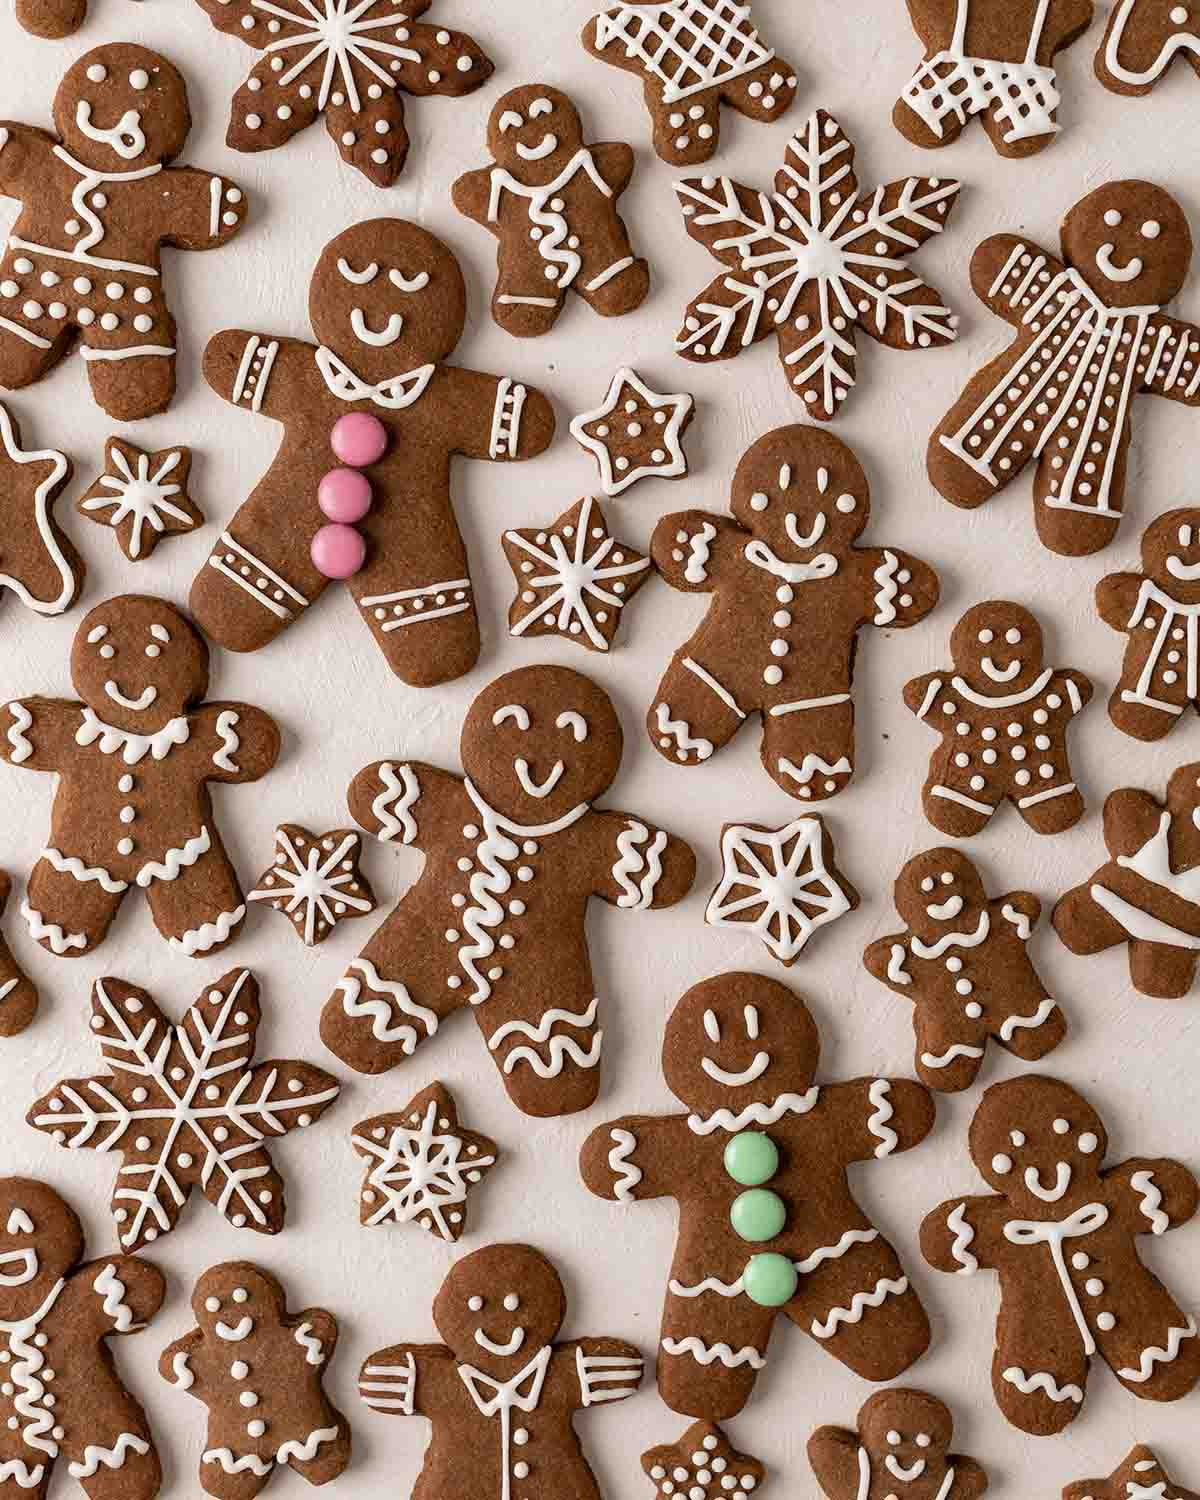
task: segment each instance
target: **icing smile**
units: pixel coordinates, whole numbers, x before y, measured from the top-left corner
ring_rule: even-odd
[[[120,706],[132,711],[142,711],[150,707],[157,698],[157,689],[151,685],[146,687],[137,698],[129,698],[122,693],[115,681],[109,679],[104,685],[107,696]]]
[[[960,913],[963,907],[963,899],[956,894],[948,898],[944,903],[928,905],[926,909],[929,916],[939,921],[952,919]]]
[[[726,1071],[706,1056],[701,1059],[701,1067],[709,1077],[723,1086],[732,1087],[744,1086],[754,1082],[766,1071],[770,1062],[770,1055],[765,1051],[759,1051],[746,1069],[736,1073]]]
[[[785,528],[789,538],[797,548],[803,550],[816,545],[824,534],[826,522],[825,512],[818,512],[811,531],[807,535],[800,533],[795,514],[789,511],[785,518]]]
[[[375,347],[385,347],[391,345],[400,337],[404,323],[404,317],[398,313],[391,314],[381,330],[375,331],[369,327],[362,309],[355,307],[351,313],[350,321],[352,330],[359,341]]]
[[[38,1274],[39,1262],[36,1252],[32,1248],[21,1251],[13,1251],[0,1254],[0,1285],[14,1287],[26,1284]]]
[[[1070,1185],[1073,1173],[1072,1168],[1068,1163],[1060,1162],[1057,1165],[1055,1187],[1047,1189],[1042,1186],[1039,1169],[1032,1167],[1027,1168],[1024,1174],[1024,1182],[1029,1191],[1044,1202],[1056,1202],[1064,1196]]]
[[[523,1345],[525,1337],[525,1328],[518,1326],[514,1331],[509,1340],[503,1344],[495,1343],[480,1329],[475,1329],[474,1336],[476,1343],[486,1351],[498,1357],[505,1357],[515,1355]]]
[[[926,1468],[926,1464],[924,1460],[919,1459],[906,1469],[893,1455],[889,1454],[885,1458],[885,1466],[892,1475],[903,1482],[913,1482],[922,1476]]]
[[[1167,559],[1166,566],[1171,575],[1177,579],[1189,582],[1200,579],[1200,562],[1190,565],[1183,562],[1175,555],[1170,555]]]
[[[231,1326],[223,1322],[218,1321],[215,1325],[215,1331],[220,1338],[229,1342],[240,1342],[247,1338],[253,1330],[253,1321],[249,1315],[242,1317],[236,1325]]]
[[[523,161],[537,161],[543,159],[551,154],[558,148],[558,137],[552,133],[547,133],[537,147],[528,147],[517,141],[516,146],[516,151]]]
[[[91,104],[85,99],[79,101],[76,113],[76,123],[81,132],[90,139],[110,146],[122,159],[133,160],[145,150],[146,140],[140,126],[141,114],[135,110],[127,110],[115,125],[107,128],[96,126],[91,123]]]
[[[1002,683],[1010,681],[1021,671],[1021,663],[1019,659],[1013,659],[1008,666],[1003,668],[996,666],[993,658],[989,656],[983,656],[981,666],[985,674],[994,681]]]
[[[1121,283],[1131,281],[1141,274],[1144,262],[1138,257],[1133,257],[1123,266],[1118,266],[1111,256],[1115,247],[1112,243],[1104,243],[1098,250],[1095,257],[1097,266],[1103,275],[1111,281]]]
[[[545,780],[539,784],[533,781],[529,773],[528,762],[522,757],[514,759],[514,766],[519,783],[526,794],[539,800],[550,794],[558,783],[565,770],[564,762],[558,760]]]

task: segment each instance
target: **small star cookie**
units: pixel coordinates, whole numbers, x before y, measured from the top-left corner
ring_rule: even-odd
[[[719,1426],[711,1422],[697,1421],[674,1444],[657,1446],[646,1451],[641,1458],[643,1470],[654,1483],[659,1500],[670,1500],[674,1497],[692,1497],[697,1500],[747,1500],[747,1496],[761,1485],[766,1473],[766,1467],[755,1458],[734,1449]]]
[[[606,495],[614,498],[643,477],[677,479],[687,475],[688,467],[681,440],[694,415],[694,402],[689,394],[661,394],[652,390],[631,367],[623,367],[614,374],[604,402],[598,407],[574,417],[569,428],[578,443],[596,456],[601,476],[601,487]]]
[[[377,905],[371,886],[360,870],[361,838],[355,830],[337,829],[316,836],[303,826],[284,824],[276,829],[274,862],[257,881],[247,900],[267,902],[290,918],[305,945],[312,948],[324,940],[342,918],[369,914]]]
[[[106,469],[76,503],[79,513],[88,519],[112,528],[128,560],[136,562],[148,558],[161,538],[190,531],[204,522],[204,515],[187,492],[192,453],[188,447],[169,448],[149,453],[112,435],[106,445]]]

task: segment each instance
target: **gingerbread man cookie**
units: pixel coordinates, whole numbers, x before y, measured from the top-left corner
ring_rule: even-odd
[[[251,652],[271,642],[315,601],[331,579],[346,579],[356,605],[393,672],[414,686],[430,686],[462,676],[478,659],[479,632],[465,548],[450,501],[452,456],[498,461],[529,458],[546,449],[554,433],[554,414],[544,395],[518,382],[444,364],[465,328],[465,289],[459,265],[446,245],[413,223],[381,218],[353,226],[327,244],[310,281],[309,313],[318,344],[233,329],[216,334],[207,347],[203,369],[210,386],[233,405],[283,424],[283,441],[269,470],[235,514],[191,586],[190,606],[207,633],[229,649]]]
[[[191,123],[184,78],[162,55],[133,44],[110,44],[90,50],[67,70],[52,105],[57,135],[12,121],[0,123],[0,193],[23,203],[0,261],[0,385],[18,389],[42,379],[79,340],[94,399],[114,420],[131,421],[165,410],[175,392],[175,323],[167,305],[161,274],[161,247],[200,251],[223,245],[241,228],[246,208],[242,191],[221,177],[196,169],[168,165],[184,145]]]
[[[658,1500],[670,1500],[674,1496],[687,1496],[691,1500],[747,1500],[750,1493],[763,1483],[767,1470],[759,1460],[734,1448],[720,1427],[712,1423],[701,1421],[692,1424],[674,1444],[656,1446],[643,1453],[641,1460],[643,1470],[655,1486]]]
[[[0,560],[0,589],[8,588],[29,609],[44,615],[58,615],[70,607],[79,595],[86,571],[85,564],[53,516],[53,502],[72,472],[69,458],[54,450],[28,451],[22,448],[20,428],[5,406],[0,404],[0,524],[5,541]]]
[[[289,1314],[284,1290],[275,1277],[249,1262],[231,1261],[212,1267],[197,1280],[190,1303],[198,1325],[163,1351],[158,1367],[163,1378],[205,1404],[209,1411],[206,1441],[199,1468],[200,1487],[219,1500],[252,1500],[268,1482],[277,1465],[285,1465],[315,1486],[340,1476],[351,1460],[350,1425],[325,1394],[322,1383],[339,1336],[335,1316],[318,1306]]]
[[[38,990],[17,962],[6,939],[0,933],[0,1036],[6,1037],[15,1035],[22,1031],[32,1022],[38,1006]],[[12,882],[7,872],[0,870],[0,915],[5,910],[11,891]]]
[[[433,1301],[433,1319],[444,1344],[398,1344],[369,1355],[360,1372],[359,1391],[367,1405],[388,1416],[425,1417],[432,1424],[432,1437],[414,1493],[428,1497],[472,1496],[472,1500],[599,1500],[600,1492],[573,1425],[574,1413],[634,1395],[642,1377],[643,1359],[634,1345],[606,1336],[554,1342],[565,1316],[566,1297],[559,1275],[548,1259],[526,1244],[491,1245],[457,1261]]]
[[[996,1401],[1010,1423],[1036,1436],[1061,1432],[1082,1410],[1091,1358],[1099,1353],[1131,1395],[1154,1401],[1179,1400],[1200,1381],[1200,1345],[1196,1325],[1140,1260],[1135,1236],[1162,1233],[1191,1219],[1197,1206],[1198,1184],[1190,1170],[1174,1161],[1137,1158],[1103,1169],[1108,1139],[1100,1116],[1078,1091],[1050,1077],[1027,1075],[986,1089],[970,1128],[970,1155],[993,1195],[950,1199],[927,1216],[920,1231],[924,1257],[938,1270],[970,1275],[982,1267],[1000,1274],[1001,1300],[991,1378]]]
[[[475,698],[465,718],[460,745],[465,777],[396,756],[360,770],[349,790],[350,812],[367,831],[424,851],[425,868],[347,971],[321,1015],[321,1039],[343,1062],[360,1072],[379,1073],[400,1064],[456,1010],[470,1008],[512,1100],[527,1113],[546,1117],[586,1109],[597,1099],[602,1038],[585,928],[586,905],[593,895],[626,912],[671,906],[687,893],[695,875],[695,857],[689,845],[634,815],[590,806],[615,780],[622,754],[622,728],[607,694],[582,674],[545,664],[498,677]]]
[[[937,829],[954,837],[969,837],[982,830],[1002,801],[1011,800],[1029,827],[1041,834],[1058,834],[1079,821],[1085,802],[1072,779],[1066,735],[1071,722],[1092,697],[1092,682],[1077,669],[1043,666],[1042,629],[1033,614],[1013,602],[992,600],[972,607],[958,621],[949,639],[953,666],[909,680],[902,691],[906,706],[943,738],[932,755],[922,797],[926,817]]]
[[[864,952],[865,967],[899,996],[912,1002],[918,1077],[931,1088],[953,1093],[970,1087],[978,1077],[989,1037],[1026,1062],[1039,1061],[1063,1040],[1068,1025],[1055,1000],[1047,992],[1029,956],[1026,946],[1041,913],[1041,902],[1029,891],[1015,891],[990,899],[976,867],[960,850],[934,847],[907,861],[893,886],[894,902],[907,930],[874,940]]]
[[[1163,803],[1141,788],[1126,787],[1110,793],[1103,808],[1103,837],[1110,857],[1089,880],[1067,892],[1055,906],[1052,921],[1061,939],[1073,953],[1093,954],[1122,943],[1127,944],[1130,979],[1135,988],[1150,997],[1174,999],[1186,995],[1193,983],[1200,954],[1200,762],[1178,767],[1169,780]]]
[[[87,0],[16,0],[14,10],[19,23],[29,34],[48,39],[62,39],[74,33],[83,23],[87,10]]]
[[[809,1462],[827,1500],[894,1500],[899,1488],[907,1500],[975,1500],[988,1488],[988,1475],[974,1459],[948,1451],[953,1435],[952,1411],[939,1399],[918,1390],[896,1388],[871,1395],[858,1413],[855,1430],[832,1426],[821,1427],[810,1437],[807,1447]]]
[[[1200,75],[1200,19],[1193,4],[1183,4],[1170,0],[1116,0],[1110,15],[1106,33],[1095,58],[1095,71],[1101,82],[1114,93],[1133,96],[1148,95],[1165,74],[1177,55],[1184,57],[1196,73]]]
[[[971,263],[971,284],[984,305],[1018,330],[1012,345],[975,375],[929,439],[928,470],[931,483],[951,503],[970,510],[984,504],[1035,459],[1034,504],[1038,535],[1046,547],[1065,556],[1096,552],[1114,538],[1122,514],[1133,401],[1140,394],[1160,395],[1189,406],[1200,406],[1200,328],[1161,312],[1183,286],[1192,255],[1192,237],[1182,208],[1166,191],[1146,181],[1121,181],[1097,189],[1071,207],[1061,227],[1061,259],[1015,234],[994,235],[978,246]]]
[[[1135,1446],[1114,1472],[1107,1477],[1082,1480],[1068,1485],[1062,1491],[1063,1500],[1200,1500],[1196,1493],[1174,1483],[1152,1449],[1140,1444]]]
[[[540,83],[509,90],[492,106],[486,138],[494,165],[461,175],[452,186],[453,201],[460,212],[486,228],[498,239],[497,280],[491,303],[492,317],[503,329],[521,338],[549,333],[562,310],[568,289],[573,290],[603,317],[629,313],[643,302],[650,286],[647,261],[633,254],[626,227],[615,205],[635,170],[632,148],[622,143],[585,144],[582,120],[573,101],[560,90]]]
[[[739,1412],[752,1393],[776,1316],[781,1313],[864,1379],[893,1380],[926,1350],[930,1334],[927,1316],[894,1251],[850,1194],[848,1165],[881,1159],[919,1144],[933,1127],[934,1105],[928,1090],[913,1081],[881,1078],[815,1085],[820,1046],[815,1024],[802,1000],[779,982],[748,973],[728,973],[696,985],[681,998],[667,1022],[662,1058],[666,1083],[690,1113],[617,1118],[591,1132],[581,1151],[581,1175],[594,1194],[621,1202],[672,1196],[679,1207],[679,1228],[661,1329],[657,1384],[663,1400],[676,1411],[718,1422]]]
[[[187,619],[167,602],[144,595],[124,595],[104,602],[86,616],[76,632],[71,652],[71,680],[82,702],[37,696],[7,704],[8,730],[0,739],[0,758],[25,769],[57,774],[48,845],[31,874],[21,910],[35,939],[57,956],[80,957],[101,943],[127,891],[135,885],[145,892],[157,927],[175,950],[194,957],[212,953],[230,942],[246,914],[242,892],[216,823],[208,784],[255,782],[273,767],[280,747],[279,727],[263,710],[238,702],[203,702],[209,681],[208,645]]]
[[[106,443],[106,468],[75,504],[79,513],[94,522],[112,528],[127,559],[136,562],[150,558],[159,540],[168,536],[190,532],[204,521],[204,516],[187,491],[192,459],[190,448],[181,446],[148,453],[114,435]]]
[[[762,713],[762,764],[788,795],[807,800],[831,796],[848,784],[854,766],[854,706],[851,694],[858,630],[866,624],[902,629],[925,617],[938,601],[938,579],[929,565],[897,549],[855,546],[870,518],[870,490],[863,470],[847,445],[813,427],[796,425],[773,430],[747,449],[734,474],[730,517],[693,510],[666,516],[656,526],[650,546],[655,565],[672,588],[715,596],[707,616],[668,666],[646,720],[651,740],[665,757],[687,767],[707,760],[733,737],[750,713]]]
[[[83,1262],[85,1242],[80,1220],[64,1200],[43,1182],[21,1177],[0,1178],[0,1355],[6,1371],[0,1393],[0,1486],[5,1494],[44,1500],[58,1459],[65,1456],[69,1473],[93,1500],[153,1500],[161,1483],[160,1462],[142,1405],[123,1385],[107,1340],[141,1330],[158,1312],[165,1294],[164,1278],[155,1266],[135,1255],[117,1254]]]

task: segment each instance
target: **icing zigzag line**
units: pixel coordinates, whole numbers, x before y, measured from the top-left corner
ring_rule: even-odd
[[[896,1279],[881,1278],[871,1292],[856,1292],[852,1298],[850,1308],[834,1307],[824,1322],[814,1320],[811,1330],[815,1337],[825,1339],[832,1337],[842,1323],[859,1323],[866,1308],[879,1308],[888,1295],[902,1296],[908,1289],[908,1277],[902,1276]]]
[[[1126,1367],[1116,1371],[1121,1379],[1137,1383],[1143,1383],[1151,1378],[1155,1364],[1172,1362],[1177,1358],[1182,1341],[1187,1338],[1195,1337],[1198,1331],[1196,1321],[1190,1315],[1185,1326],[1169,1328],[1166,1347],[1151,1346],[1141,1352],[1138,1369]]]
[[[747,1345],[735,1352],[727,1343],[719,1342],[709,1347],[693,1334],[679,1341],[666,1336],[662,1340],[662,1346],[668,1354],[677,1355],[690,1354],[699,1364],[707,1366],[718,1360],[727,1368],[732,1369],[747,1363],[752,1369],[759,1370],[765,1367],[765,1359],[754,1347]]]
[[[7,731],[7,737],[12,747],[11,760],[16,764],[21,764],[33,754],[33,745],[24,733],[32,724],[32,716],[20,702],[11,702],[8,707],[14,721]],[[31,1487],[39,1481],[35,1480],[21,1487]],[[0,1481],[5,1476],[0,1470]]]
[[[692,737],[689,724],[683,720],[670,718],[670,706],[663,701],[656,706],[656,717],[659,731],[664,738],[674,738],[682,753],[694,750],[699,760],[707,760],[713,753],[714,745],[704,737]]]
[[[75,856],[65,856],[56,848],[46,847],[41,854],[57,872],[71,874],[79,883],[98,882],[104,891],[110,894],[118,894],[128,889],[128,882],[113,878],[104,868],[85,866],[82,860]]]
[[[385,789],[372,801],[371,810],[382,826],[378,835],[381,841],[389,841],[401,832],[403,844],[411,844],[417,836],[417,826],[409,811],[420,796],[419,782],[409,766],[399,766],[399,780],[391,763],[385,762],[379,766],[379,777]]]
[[[549,1042],[550,1061],[546,1061],[531,1047],[522,1045],[514,1048],[506,1055],[502,1069],[507,1076],[512,1072],[518,1061],[527,1061],[539,1077],[546,1079],[559,1076],[563,1070],[564,1058],[569,1058],[579,1067],[589,1069],[596,1066],[600,1059],[603,1031],[596,1031],[589,1049],[585,1052],[573,1037],[554,1036]]]
[[[115,1266],[110,1263],[103,1268],[93,1283],[94,1290],[103,1297],[102,1311],[113,1321],[115,1330],[119,1333],[129,1331],[133,1325],[132,1313],[124,1300],[126,1288],[123,1282],[117,1277]]]
[[[34,1489],[41,1483],[44,1476],[44,1466],[39,1463],[31,1470],[22,1460],[13,1459],[0,1463],[0,1484],[13,1478],[22,1489]]]
[[[977,1258],[968,1248],[975,1238],[975,1229],[965,1218],[966,1204],[964,1200],[947,1216],[947,1226],[956,1234],[950,1250],[960,1267],[958,1274],[969,1274],[978,1270],[979,1263]]]
[[[638,845],[644,844],[649,837],[649,830],[644,824],[631,819],[616,841],[620,858],[613,868],[613,876],[624,892],[618,899],[617,906],[627,909],[644,909],[650,905],[655,887],[662,873],[660,855],[667,842],[667,835],[660,830],[656,833],[644,857]],[[635,884],[633,877],[644,871],[640,884]]]
[[[419,1039],[414,1028],[406,1025],[388,1026],[392,1012],[386,1000],[380,999],[359,1001],[358,997],[362,990],[362,982],[349,973],[338,983],[343,997],[343,1008],[348,1017],[367,1016],[372,1018],[372,1034],[378,1041],[400,1041],[404,1055],[411,1055]],[[413,1002],[405,984],[384,980],[371,961],[361,956],[350,963],[350,969],[361,969],[370,990],[389,995],[400,1012],[421,1022],[425,1026],[427,1036],[432,1036],[438,1028],[438,1019],[435,1013]]]
[[[250,1453],[236,1459],[228,1447],[206,1450],[202,1456],[202,1463],[218,1462],[226,1474],[234,1475],[248,1469],[257,1476],[261,1477],[270,1473],[273,1466],[272,1461],[259,1458],[256,1454]]]
[[[21,903],[20,912],[27,922],[32,937],[39,942],[48,938],[52,952],[61,955],[71,948],[85,949],[88,939],[85,934],[67,934],[60,925],[45,922],[42,913],[31,907],[26,898]]]
[[[999,1030],[999,1036],[1002,1041],[1010,1041],[1016,1029],[1034,1029],[1041,1026],[1055,1009],[1057,1003],[1052,997],[1045,997],[1032,1016],[1013,1015],[1005,1019]]]
[[[598,998],[594,998],[586,1010],[577,1013],[561,1008],[551,1008],[544,1013],[536,1026],[529,1022],[518,1019],[503,1024],[493,1033],[488,1042],[489,1049],[494,1051],[508,1035],[515,1033],[527,1036],[531,1041],[542,1043],[548,1041],[555,1025],[561,1023],[584,1028],[591,1026],[595,1019],[598,1006]]]
[[[276,1454],[276,1461],[282,1464],[293,1458],[310,1462],[316,1455],[321,1443],[333,1441],[338,1435],[339,1431],[337,1427],[314,1429],[303,1442],[296,1439],[288,1440],[279,1447]]]
[[[873,1228],[866,1230],[852,1228],[844,1232],[835,1245],[819,1247],[803,1260],[794,1262],[795,1269],[804,1275],[812,1271],[825,1260],[841,1258],[853,1244],[870,1243],[878,1237],[878,1230]]]
[[[1083,1393],[1078,1385],[1069,1383],[1059,1386],[1051,1375],[1045,1372],[1038,1372],[1026,1377],[1025,1371],[1018,1367],[1010,1367],[1003,1372],[1003,1379],[1014,1385],[1025,1395],[1038,1390],[1044,1391],[1051,1400],[1060,1403],[1069,1399],[1079,1404],[1084,1400]]]
[[[873,577],[879,588],[873,600],[877,611],[873,621],[876,625],[889,623],[897,617],[893,602],[898,592],[896,577],[899,567],[898,559],[892,552],[884,550],[884,560],[874,572]]]
[[[881,1141],[874,1153],[877,1159],[891,1155],[899,1143],[899,1136],[886,1122],[894,1117],[894,1109],[889,1099],[890,1083],[885,1079],[877,1079],[871,1084],[868,1094],[869,1102],[876,1107],[874,1113],[868,1118],[868,1130]]]
[[[322,1363],[324,1359],[323,1347],[321,1341],[311,1333],[311,1324],[306,1321],[298,1326],[293,1333],[294,1340],[305,1349],[307,1364],[318,1365]]]
[[[124,1466],[127,1453],[131,1450],[142,1456],[150,1450],[146,1440],[131,1433],[122,1432],[112,1447],[108,1448],[97,1445],[87,1445],[84,1450],[83,1460],[70,1462],[67,1469],[73,1478],[80,1479],[93,1477],[102,1463],[111,1470]]]
[[[627,1130],[615,1128],[610,1131],[610,1137],[615,1144],[608,1154],[608,1165],[615,1175],[614,1196],[618,1202],[630,1202],[633,1190],[643,1179],[642,1170],[630,1159],[638,1144],[635,1135]]]
[[[231,911],[220,913],[215,921],[203,923],[200,927],[188,931],[178,938],[172,936],[168,941],[171,947],[179,949],[189,956],[209,951],[212,947],[227,940],[233,928],[239,924],[245,915],[245,904],[240,904]]]
[[[170,881],[177,879],[182,868],[194,866],[198,859],[212,847],[207,827],[203,826],[198,834],[186,840],[182,846],[165,850],[163,861],[148,861],[139,871],[136,877],[137,885],[144,889],[156,879]]]

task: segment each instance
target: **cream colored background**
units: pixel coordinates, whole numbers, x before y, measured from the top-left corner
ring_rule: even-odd
[[[486,641],[471,676],[438,691],[412,691],[391,676],[338,589],[270,650],[244,658],[215,654],[212,695],[258,701],[284,724],[285,756],[259,789],[217,789],[220,820],[246,886],[268,861],[275,822],[296,819],[319,829],[345,821],[344,789],[357,767],[386,753],[457,767],[458,726],[473,695],[503,669],[548,660],[589,671],[613,694],[627,731],[626,757],[612,803],[656,817],[695,843],[701,868],[693,895],[669,913],[629,914],[594,904],[589,926],[606,1030],[602,1099],[587,1117],[531,1122],[511,1108],[470,1020],[462,1017],[400,1071],[373,1080],[342,1073],[343,1099],[318,1127],[275,1148],[289,1185],[287,1229],[273,1241],[233,1230],[198,1196],[156,1256],[169,1277],[169,1300],[153,1327],[118,1350],[160,1438],[168,1500],[194,1493],[206,1411],[156,1377],[157,1351],[191,1324],[186,1300],[196,1273],[222,1258],[254,1257],[283,1277],[294,1308],[318,1301],[337,1312],[343,1332],[328,1387],[354,1423],[355,1463],[340,1485],[366,1500],[407,1495],[419,1471],[428,1428],[367,1412],[354,1393],[359,1360],[383,1342],[433,1338],[429,1304],[454,1254],[417,1228],[360,1229],[350,1126],[441,1076],[456,1089],[465,1121],[502,1141],[508,1157],[475,1195],[465,1252],[498,1239],[529,1239],[555,1258],[570,1292],[566,1334],[611,1332],[634,1338],[652,1356],[675,1220],[667,1202],[622,1209],[590,1197],[576,1177],[575,1152],[589,1127],[621,1112],[672,1109],[657,1063],[664,1016],[691,982],[738,965],[784,976],[761,946],[703,926],[721,816],[782,824],[798,810],[759,769],[756,725],[703,770],[677,770],[652,752],[640,723],[663,665],[705,606],[652,581],[632,607],[618,647],[606,661],[560,640],[513,642],[503,631],[511,584],[498,542],[502,527],[548,520],[596,483],[593,462],[566,435],[570,415],[599,401],[618,362],[697,396],[688,480],[643,482],[606,508],[619,535],[644,547],[657,516],[686,504],[724,509],[733,464],[754,437],[800,417],[768,342],[727,365],[688,366],[671,352],[684,305],[716,269],[683,232],[667,167],[652,154],[637,81],[588,58],[577,41],[588,0],[439,0],[430,18],[473,32],[498,65],[490,85],[465,101],[410,101],[411,160],[396,189],[380,193],[340,163],[320,124],[279,152],[240,158],[222,146],[229,99],[255,55],[186,0],[94,0],[85,30],[61,44],[33,40],[2,16],[2,114],[44,126],[60,72],[89,45],[137,36],[184,67],[196,122],[183,160],[229,174],[251,192],[250,225],[226,251],[168,258],[167,285],[182,327],[179,395],[172,411],[125,432],[142,446],[193,445],[195,494],[210,518],[201,535],[167,541],[145,565],[128,564],[108,533],[73,516],[70,505],[98,470],[109,420],[90,403],[77,358],[12,403],[28,444],[63,446],[78,468],[59,508],[90,566],[83,607],[47,622],[4,600],[0,696],[67,692],[66,651],[83,609],[126,589],[160,593],[180,604],[216,533],[269,461],[279,429],[217,400],[197,372],[205,338],[225,325],[307,336],[306,278],[323,244],[351,221],[384,213],[414,218],[450,241],[467,272],[471,319],[457,356],[463,364],[519,376],[554,396],[561,432],[549,455],[517,468],[460,463],[454,476],[457,510],[470,547]],[[790,132],[818,105],[834,111],[857,144],[862,185],[919,172],[960,175],[966,188],[947,233],[916,262],[963,315],[958,347],[910,356],[861,342],[860,383],[835,430],[859,452],[873,483],[874,518],[864,541],[902,545],[933,561],[943,577],[943,606],[911,633],[865,631],[860,641],[858,779],[828,808],[844,867],[864,893],[861,909],[821,935],[790,973],[822,1026],[824,1079],[912,1070],[909,1011],[860,967],[864,944],[894,926],[889,884],[907,856],[940,840],[920,814],[919,791],[933,737],[902,708],[900,683],[945,661],[947,632],[966,605],[990,595],[1014,597],[1041,613],[1051,659],[1087,670],[1097,691],[1073,737],[1074,768],[1090,803],[1087,819],[1065,837],[1038,839],[1008,808],[970,848],[995,892],[1023,885],[1052,898],[1099,863],[1102,797],[1126,782],[1155,789],[1200,743],[1191,715],[1157,748],[1119,736],[1104,713],[1122,646],[1091,609],[1095,581],[1134,562],[1141,526],[1160,510],[1198,498],[1188,464],[1200,436],[1196,412],[1148,398],[1136,404],[1126,527],[1106,553],[1079,561],[1050,556],[1034,540],[1028,479],[973,516],[946,507],[924,479],[925,439],[970,372],[1005,345],[1009,330],[973,300],[965,274],[971,248],[990,231],[1017,229],[1054,248],[1059,217],[1082,194],[1113,176],[1155,176],[1177,193],[1200,230],[1200,191],[1190,142],[1200,85],[1182,64],[1148,101],[1103,92],[1090,68],[1104,18],[1061,60],[1063,138],[1032,162],[1003,162],[976,126],[944,154],[921,153],[891,128],[891,104],[920,54],[900,0],[757,0],[760,28],[801,75],[798,100],[784,124],[754,127],[726,111],[716,169],[767,185]],[[589,138],[632,140],[639,164],[622,209],[654,272],[651,296],[635,315],[604,323],[573,299],[551,336],[519,344],[490,323],[493,241],[451,208],[449,183],[482,161],[485,117],[505,88],[537,79],[567,87],[585,111]],[[1098,1363],[1084,1413],[1062,1438],[1033,1442],[1003,1422],[987,1380],[998,1291],[988,1274],[967,1282],[929,1271],[915,1246],[920,1216],[948,1194],[982,1189],[964,1148],[976,1092],[940,1103],[937,1130],[920,1150],[855,1174],[855,1190],[899,1247],[934,1319],[935,1344],[908,1378],[955,1403],[959,1445],[989,1466],[996,1497],[1053,1497],[1067,1480],[1110,1472],[1136,1440],[1154,1443],[1181,1483],[1200,1488],[1199,1393],[1172,1408],[1134,1401]],[[346,922],[321,949],[305,951],[278,916],[256,908],[229,954],[193,963],[170,954],[135,895],[100,953],[82,962],[57,961],[31,944],[17,914],[18,885],[5,930],[44,995],[36,1025],[0,1046],[2,1170],[44,1175],[84,1216],[95,1255],[114,1242],[106,1205],[117,1161],[61,1151],[22,1123],[29,1101],[61,1075],[97,1069],[84,1017],[90,980],[109,972],[150,987],[173,1017],[229,965],[251,964],[264,985],[261,1057],[299,1055],[328,1064],[317,1034],[318,1010],[373,921]],[[1200,1168],[1195,1122],[1200,990],[1179,1003],[1148,1001],[1129,988],[1122,949],[1089,961],[1069,956],[1043,921],[1033,951],[1073,1030],[1048,1067],[1091,1093],[1105,1110],[1114,1154],[1173,1154]],[[871,1390],[790,1327],[779,1327],[753,1403],[728,1431],[770,1466],[778,1499],[816,1494],[803,1444],[819,1422],[851,1422]],[[648,1386],[633,1402],[585,1415],[579,1425],[608,1500],[650,1496],[637,1455],[685,1429]],[[21,878],[44,843],[51,781],[3,768],[1,861]],[[1143,1248],[1185,1302],[1200,1306],[1200,1225]],[[419,855],[371,847],[366,865],[387,908],[417,871]],[[1193,275],[1177,310],[1200,320],[1200,285]],[[1018,1071],[997,1049],[984,1070],[988,1083]],[[287,1471],[271,1482],[280,1500],[307,1492]]]

